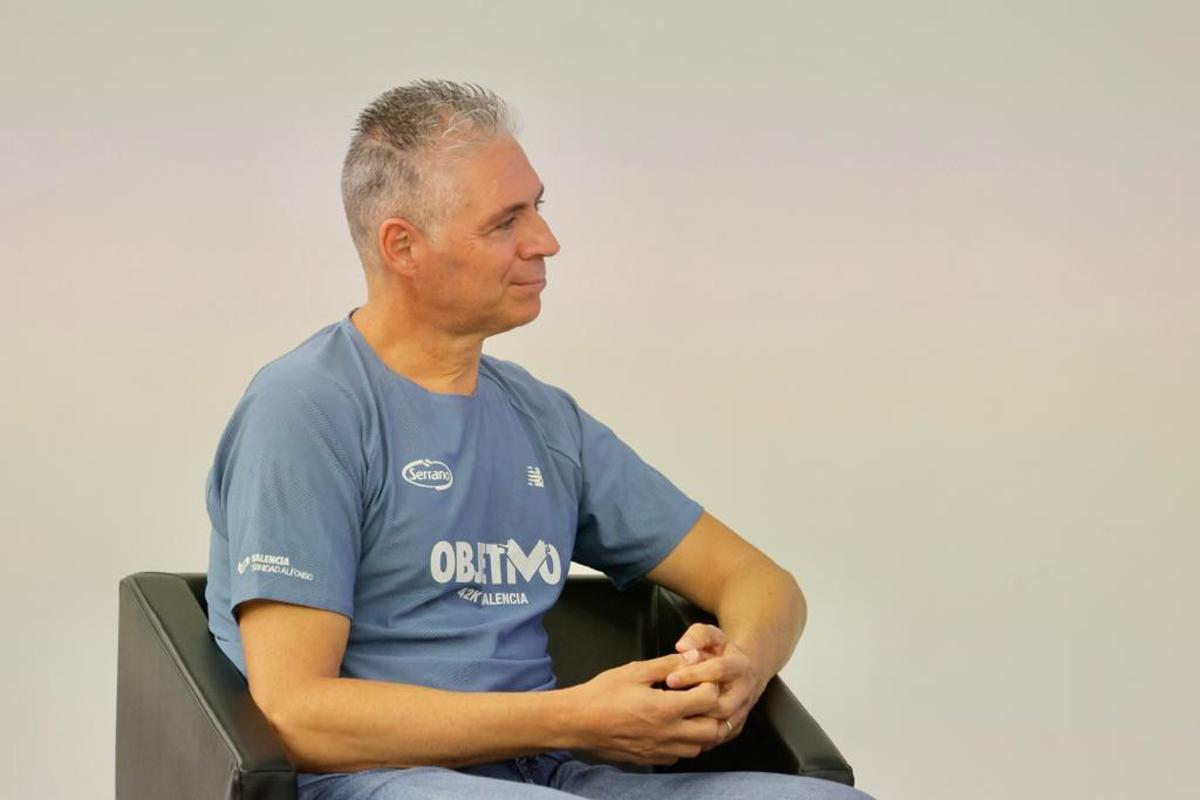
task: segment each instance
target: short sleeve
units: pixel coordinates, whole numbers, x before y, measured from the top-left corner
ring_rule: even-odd
[[[665,558],[691,529],[703,511],[702,506],[686,495],[662,474],[645,462],[609,428],[576,406],[580,423],[582,480],[574,560],[606,573],[618,588],[622,589],[652,569]]]
[[[246,393],[223,435],[209,480],[208,501],[216,532],[227,537],[230,581],[230,611],[246,600],[262,598],[322,608],[353,618],[355,577],[361,548],[362,496],[361,439],[352,415],[340,410],[335,393],[314,391],[311,387],[277,386]]]

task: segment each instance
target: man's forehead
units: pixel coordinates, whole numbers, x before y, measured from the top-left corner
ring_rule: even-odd
[[[538,197],[544,188],[537,174],[529,163],[524,153],[514,140],[509,139],[483,148],[458,164],[457,188],[460,193],[460,208],[465,214],[490,216],[499,214],[515,205],[527,204]]]

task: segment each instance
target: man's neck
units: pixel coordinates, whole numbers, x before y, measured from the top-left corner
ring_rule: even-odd
[[[402,308],[370,300],[352,313],[351,321],[384,364],[394,371],[434,393],[470,395],[476,391],[483,338],[476,336],[456,336],[422,325]]]

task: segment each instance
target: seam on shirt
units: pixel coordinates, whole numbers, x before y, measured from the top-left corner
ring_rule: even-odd
[[[676,537],[665,550],[659,553],[657,547],[653,552],[657,555],[650,555],[633,565],[629,571],[633,574],[619,588],[623,588],[638,579],[644,578],[647,573],[663,562],[679,545],[703,515],[705,510],[703,505],[691,498],[687,497],[688,502],[698,508],[699,512],[681,531],[672,534]]]
[[[354,621],[354,609],[352,600],[349,609],[344,609],[341,603],[327,595],[314,593],[305,595],[300,591],[289,591],[289,587],[259,585],[249,590],[251,595],[238,598],[241,593],[233,591],[232,580],[228,613],[237,628],[237,621],[232,610],[242,603],[260,599],[299,605],[340,614]]]
[[[495,369],[491,364],[487,364],[487,372],[480,371],[485,375],[501,390],[510,406],[533,423],[547,449],[551,450],[568,459],[575,468],[582,472],[582,466],[579,458],[553,443],[548,436],[540,420],[528,410],[517,403],[509,387],[495,375],[491,374]]]

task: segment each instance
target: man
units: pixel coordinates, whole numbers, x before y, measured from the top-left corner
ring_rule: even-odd
[[[207,597],[215,640],[248,678],[251,694],[281,737],[297,768],[302,798],[649,796],[685,792],[692,796],[864,797],[830,782],[758,774],[646,775],[572,761],[568,749],[583,749],[615,761],[665,765],[736,737],[766,682],[787,661],[805,622],[805,602],[793,578],[677,489],[560,389],[543,384],[517,365],[481,354],[484,339],[536,319],[546,281],[546,261],[560,246],[539,211],[544,187],[516,141],[512,115],[500,99],[476,86],[422,80],[384,93],[363,112],[343,168],[343,194],[351,232],[366,273],[368,302],[256,373],[220,441],[208,484],[208,508],[213,525]],[[555,690],[540,617],[556,601],[571,559],[604,570],[620,587],[643,575],[716,613],[719,626],[692,626],[679,641],[677,654],[610,670],[579,686]]]

